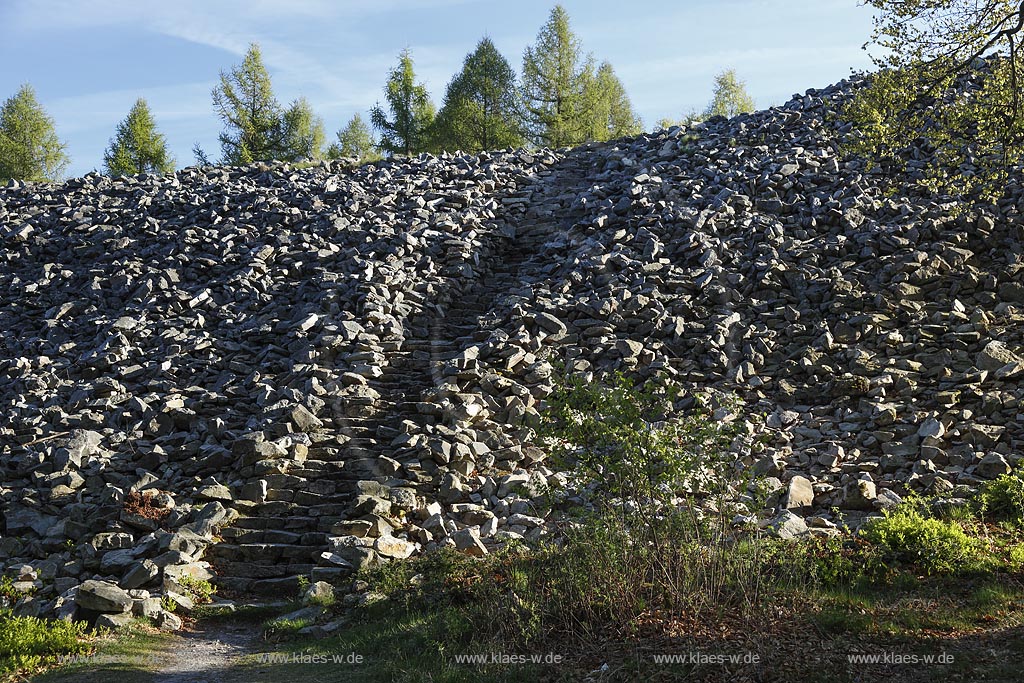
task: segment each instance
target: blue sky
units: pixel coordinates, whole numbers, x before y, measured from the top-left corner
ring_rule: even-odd
[[[55,0],[0,0],[0,99],[12,95],[22,82],[31,82],[67,144],[73,161],[68,174],[77,176],[102,166],[102,154],[116,126],[140,95],[148,101],[179,165],[193,164],[192,145],[198,141],[213,159],[220,155],[216,137],[221,127],[211,108],[210,93],[220,72],[239,62],[249,42],[259,42],[278,97],[284,103],[305,95],[325,121],[329,137],[356,112],[364,113],[380,98],[385,77],[401,49],[411,47],[418,74],[439,106],[446,85],[480,37],[487,34],[518,70],[524,48],[532,43],[554,4],[551,0]],[[795,93],[829,84],[871,64],[861,47],[871,31],[871,10],[851,0],[562,0],[585,50],[612,63],[648,128],[660,118],[702,108],[710,98],[713,76],[724,68],[735,68],[760,108],[782,103]]]

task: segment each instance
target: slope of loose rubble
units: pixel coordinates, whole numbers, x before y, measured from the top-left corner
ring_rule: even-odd
[[[557,361],[581,373],[622,369],[641,376],[667,375],[686,387],[736,394],[745,401],[744,435],[733,444],[738,463],[767,478],[786,533],[831,533],[828,509],[868,515],[917,490],[950,495],[1007,471],[1020,457],[1022,311],[1020,185],[1014,182],[1000,204],[965,209],[936,200],[840,154],[839,142],[850,126],[837,122],[836,105],[859,85],[853,81],[808,93],[771,110],[579,149],[399,160],[359,167],[187,169],[172,176],[109,179],[93,175],[61,185],[17,185],[0,190],[0,414],[3,520],[0,561],[21,592],[20,611],[121,619],[126,612],[152,613],[170,629],[177,624],[153,595],[183,600],[182,575],[215,579],[226,592],[279,594],[294,589],[296,575],[338,580],[363,565],[449,543],[470,554],[486,554],[506,540],[547,533],[531,496],[566,479],[547,467],[531,432]]]

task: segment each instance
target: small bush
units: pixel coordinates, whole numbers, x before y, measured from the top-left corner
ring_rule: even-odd
[[[1003,521],[1017,527],[1024,526],[1024,466],[1019,466],[1015,471],[1009,474],[1005,474],[983,486],[977,495],[977,501],[983,518],[999,521]]]
[[[48,657],[64,654],[81,654],[87,652],[92,648],[86,639],[85,626],[82,622],[69,622],[49,620],[32,617],[15,616],[8,610],[0,610],[0,671],[34,670],[44,663]]]
[[[812,538],[797,544],[787,544],[798,570],[814,585],[826,588],[853,586],[862,582],[876,579],[887,570],[875,547],[864,539],[836,537],[820,539]]]
[[[885,512],[885,516],[868,524],[862,532],[863,538],[895,556],[899,560],[913,564],[929,574],[953,572],[976,565],[982,549],[978,541],[968,536],[958,522],[949,522],[927,517],[914,503],[905,503]]]
[[[0,576],[0,600],[10,606],[23,596],[14,586],[14,581],[9,575]]]
[[[1019,571],[1024,572],[1024,543],[1020,543],[1013,546],[1008,553],[1008,559],[1007,566],[1013,571]]]
[[[185,575],[178,579],[178,584],[189,593],[196,604],[202,605],[212,603],[212,596],[217,590],[209,581],[196,579],[190,576]]]

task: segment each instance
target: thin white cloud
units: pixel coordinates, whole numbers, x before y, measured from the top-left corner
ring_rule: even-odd
[[[69,134],[84,130],[92,130],[98,127],[109,128],[112,132],[118,121],[122,120],[139,97],[145,98],[159,127],[164,122],[178,121],[210,116],[209,95],[214,84],[210,81],[154,87],[110,90],[81,95],[57,98],[47,102],[47,109],[58,123],[61,134]]]

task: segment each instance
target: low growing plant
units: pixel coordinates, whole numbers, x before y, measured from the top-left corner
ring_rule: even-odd
[[[212,596],[216,591],[216,587],[212,585],[209,581],[196,579],[187,575],[183,575],[178,580],[179,585],[189,593],[195,603],[200,605],[212,603]]]
[[[30,670],[37,668],[46,662],[47,658],[65,654],[82,654],[92,650],[86,636],[86,625],[82,622],[68,622],[13,615],[9,610],[0,610],[0,671],[7,672]]]
[[[1024,527],[1024,465],[1019,465],[1012,473],[1002,475],[998,478],[984,485],[977,494],[977,502],[979,511],[983,518],[995,521],[1003,521],[1015,527]]]
[[[913,500],[886,511],[883,517],[869,523],[862,531],[862,537],[899,560],[915,565],[929,574],[950,573],[975,566],[980,559],[982,548],[980,543],[966,533],[960,523],[953,521],[944,521],[927,516]]]

